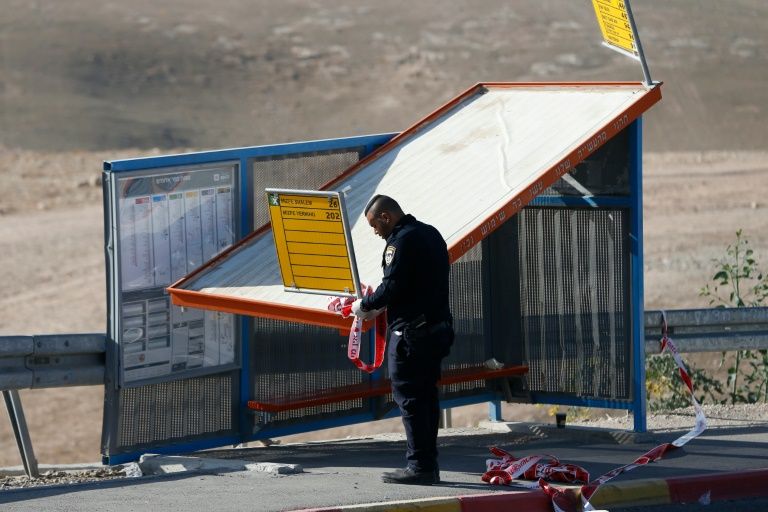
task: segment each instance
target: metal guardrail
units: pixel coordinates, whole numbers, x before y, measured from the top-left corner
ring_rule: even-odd
[[[44,388],[89,385],[103,385],[105,381],[105,360],[106,338],[104,334],[67,334],[63,335],[9,336],[0,337],[0,389],[4,399],[26,474],[33,479],[39,476],[38,466],[29,434],[18,389]]]
[[[67,334],[61,335],[11,336],[0,337],[0,390],[44,388],[104,384],[106,338],[104,334]]]
[[[106,338],[104,334],[63,334],[65,335],[0,336],[0,390],[60,387],[104,384]],[[668,333],[682,353],[731,351],[746,349],[768,349],[768,307],[755,308],[737,308],[670,310],[666,311]],[[661,335],[662,311],[646,311],[644,321],[646,354],[658,354]]]
[[[681,353],[710,352],[723,352],[727,351],[768,349],[768,307],[757,307],[753,308],[722,308],[679,310],[669,310],[665,312],[669,335]],[[645,311],[645,354],[659,354],[662,328],[662,311]]]

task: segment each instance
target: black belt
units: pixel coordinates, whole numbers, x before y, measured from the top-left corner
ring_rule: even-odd
[[[406,324],[400,329],[393,331],[400,335],[406,331],[417,333],[431,335],[444,329],[452,328],[452,322],[449,320],[445,320],[432,324],[428,325],[426,321],[425,316],[421,314],[413,320]]]

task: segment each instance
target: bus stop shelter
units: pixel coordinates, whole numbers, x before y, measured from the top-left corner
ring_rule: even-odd
[[[386,366],[370,375],[357,370],[346,358],[346,334],[352,321],[327,310],[327,297],[286,292],[281,281],[263,190],[270,187],[335,190],[344,195],[361,281],[374,285],[380,280],[381,242],[375,239],[361,212],[374,194],[393,195],[409,213],[436,226],[447,240],[451,259],[451,303],[457,335],[452,353],[446,360],[441,405],[445,408],[490,401],[493,418],[500,418],[500,400],[615,408],[633,411],[636,431],[645,430],[642,249],[642,114],[661,98],[660,84],[612,83],[483,83],[475,85],[401,133],[377,135],[108,162],[104,163],[106,260],[108,265],[109,341],[102,453],[109,464],[134,459],[144,452],[185,451],[369,421],[395,414],[388,390]],[[488,368],[490,358],[501,364]]]

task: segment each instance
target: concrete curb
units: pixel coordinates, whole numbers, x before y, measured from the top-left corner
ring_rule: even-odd
[[[696,497],[698,502],[703,503],[702,498],[708,502],[768,496],[768,488],[764,485],[768,475],[768,468],[762,469],[718,474],[687,478],[671,478],[666,480],[669,487],[671,502],[676,503],[691,503]]]
[[[764,469],[717,473],[690,477],[678,477],[666,479],[650,479],[603,485],[590,502],[597,507],[653,505],[675,503],[697,503],[706,505],[712,502],[755,497],[768,497],[768,488],[764,486],[768,473],[768,468]]]
[[[348,511],[363,512],[480,512],[506,510],[521,510],[534,512],[541,511],[551,512],[551,503],[548,497],[542,492],[523,491],[519,492],[512,491],[505,493],[495,493],[442,498],[433,498],[341,506],[337,507],[304,509],[294,512],[344,512]]]
[[[680,503],[697,503],[705,505],[712,502],[757,497],[768,497],[768,487],[763,486],[768,476],[768,468],[738,472],[718,473],[709,475],[663,479],[650,479],[604,484],[591,500],[592,505],[599,508],[639,506]],[[304,509],[294,512],[343,512],[347,511],[366,512],[495,512],[501,510],[524,510],[530,512],[551,512],[553,506],[548,496],[540,490],[470,495],[446,498],[437,498],[322,508]]]
[[[280,475],[302,473],[303,469],[300,465],[263,462],[258,463],[236,459],[222,459],[176,456],[168,456],[153,454],[145,454],[140,457],[139,465],[144,475],[158,475],[178,473],[190,471],[207,472],[213,473],[222,472],[250,471]]]

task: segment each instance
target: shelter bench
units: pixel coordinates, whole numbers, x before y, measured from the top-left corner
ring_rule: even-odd
[[[382,379],[377,381],[367,382],[341,388],[330,388],[317,391],[263,401],[251,400],[247,402],[247,408],[256,411],[274,413],[352,400],[386,395],[391,392],[391,383],[389,379]],[[528,373],[528,366],[521,365],[505,367],[500,369],[490,369],[484,366],[477,366],[444,370],[438,384],[442,386],[465,382],[484,380],[491,380],[509,377],[522,376]]]

